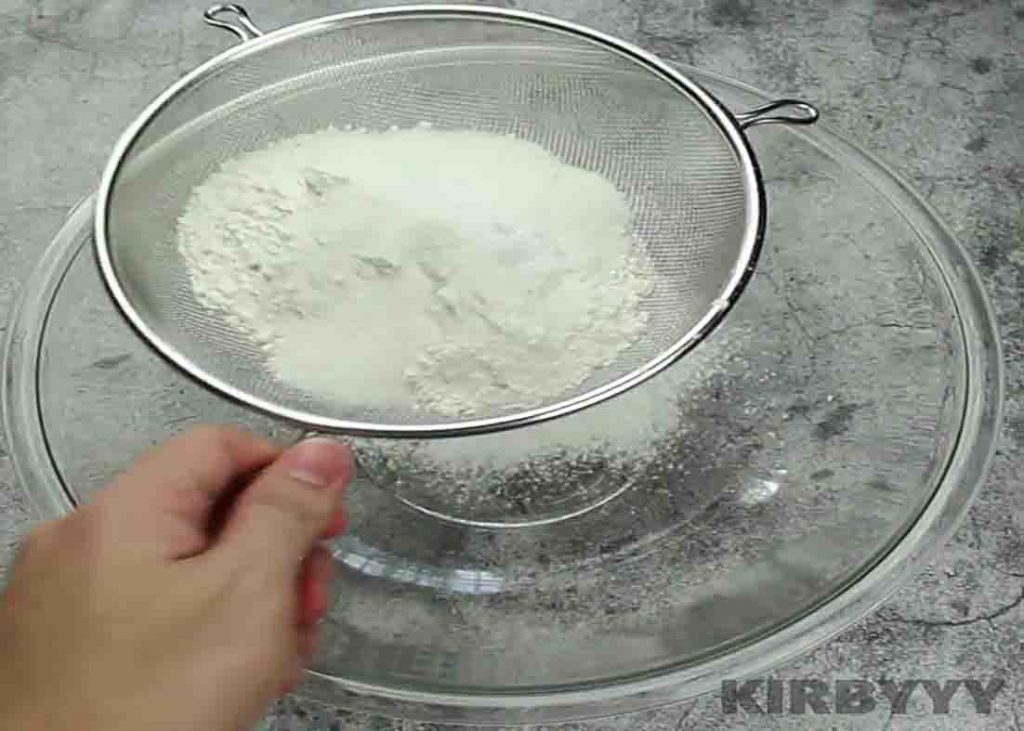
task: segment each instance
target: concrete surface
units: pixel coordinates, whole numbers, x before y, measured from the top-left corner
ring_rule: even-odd
[[[575,19],[637,42],[666,57],[717,71],[778,94],[798,94],[818,102],[829,125],[886,159],[926,194],[979,264],[998,311],[1008,362],[1006,426],[989,481],[960,531],[933,565],[870,617],[811,654],[780,669],[776,677],[821,679],[1002,678],[1006,684],[988,717],[974,713],[965,693],[954,701],[949,715],[931,715],[925,693],[915,695],[906,715],[890,714],[886,702],[867,715],[780,716],[725,715],[719,698],[712,697],[645,714],[563,727],[585,729],[821,728],[1021,728],[1024,723],[1024,489],[1024,161],[1021,120],[1024,116],[1024,2],[946,2],[922,0],[786,0],[769,4],[738,0],[569,0],[524,0],[505,4]],[[148,100],[176,78],[232,42],[199,22],[204,2],[157,2],[149,0],[0,0],[0,213],[0,313],[5,317],[21,281],[70,206],[94,186],[98,170],[118,132]],[[277,731],[420,728],[413,724],[353,715],[289,699],[273,710],[263,727]],[[0,559],[6,564],[32,515],[15,486],[10,462],[0,443]],[[247,5],[266,28],[345,9],[392,3],[306,0],[286,4],[255,0]]]

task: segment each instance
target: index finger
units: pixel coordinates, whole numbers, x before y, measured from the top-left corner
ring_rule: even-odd
[[[216,531],[217,507],[231,503],[232,494],[254,475],[275,460],[282,448],[265,439],[235,428],[206,426],[198,428],[172,439],[147,453],[97,497],[97,501],[116,517],[115,523],[119,545],[176,559],[194,555],[205,550]]]
[[[266,467],[281,453],[282,448],[268,440],[246,431],[228,426],[201,426],[173,438],[139,458],[129,470],[116,480],[110,491],[131,491],[137,493],[147,493],[187,490],[197,492],[212,501],[232,487],[238,479]]]

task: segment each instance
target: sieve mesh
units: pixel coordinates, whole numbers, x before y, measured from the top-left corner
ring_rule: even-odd
[[[722,308],[754,256],[761,215],[758,182],[751,163],[724,126],[695,95],[644,60],[599,39],[524,18],[457,12],[408,12],[307,23],[240,46],[194,74],[158,106],[107,173],[104,215],[98,218],[97,241],[115,297],[140,329],[164,354],[202,380],[249,403],[315,427],[374,433],[485,430],[455,419],[408,408],[400,412],[372,409],[358,401],[298,389],[276,379],[260,346],[196,300],[174,233],[191,190],[229,159],[298,134],[347,125],[374,131],[428,122],[436,128],[510,134],[537,143],[570,164],[602,174],[630,199],[635,232],[656,275],[655,289],[642,304],[649,318],[646,333],[614,361],[571,392],[552,395],[552,404],[580,398],[663,360]],[[511,411],[475,415],[479,419],[516,421]]]

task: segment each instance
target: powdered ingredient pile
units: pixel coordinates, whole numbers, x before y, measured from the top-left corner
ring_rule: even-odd
[[[646,317],[641,304],[655,284],[632,232],[628,200],[603,176],[566,164],[538,145],[510,136],[470,131],[446,131],[422,127],[382,132],[329,129],[285,139],[230,160],[194,189],[178,224],[178,242],[196,298],[265,349],[269,368],[279,381],[343,408],[384,412],[424,410],[448,417],[464,417],[537,406],[566,394],[618,358],[644,331]]]

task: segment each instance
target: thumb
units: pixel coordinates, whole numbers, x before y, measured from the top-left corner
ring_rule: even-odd
[[[299,571],[301,561],[310,551],[320,536],[328,531],[339,508],[344,490],[354,477],[355,465],[351,450],[346,446],[333,440],[318,437],[303,441],[287,450],[260,474],[239,496],[221,536],[221,550],[243,552],[249,561],[255,558],[266,567],[278,567],[290,576]]]

